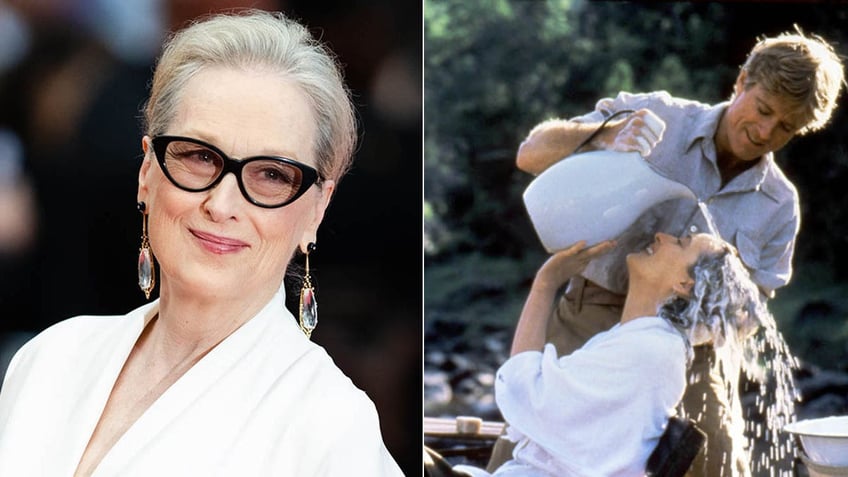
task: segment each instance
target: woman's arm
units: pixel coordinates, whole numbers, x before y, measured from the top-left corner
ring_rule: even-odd
[[[542,349],[545,343],[545,337],[548,320],[553,310],[558,291],[569,279],[583,270],[590,260],[612,249],[615,245],[615,241],[606,241],[585,249],[585,241],[581,241],[551,256],[537,272],[529,294],[521,314],[514,336],[511,352],[511,356],[526,351],[537,351]]]

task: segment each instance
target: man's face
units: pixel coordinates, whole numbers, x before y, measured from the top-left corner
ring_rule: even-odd
[[[804,125],[803,112],[784,97],[770,93],[759,84],[745,86],[746,73],[742,72],[738,77],[735,86],[735,95],[722,120],[724,127],[720,127],[717,144],[723,153],[732,155],[735,159],[745,161],[756,160],[766,153],[780,150]]]

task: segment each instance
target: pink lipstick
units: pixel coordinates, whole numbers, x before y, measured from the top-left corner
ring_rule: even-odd
[[[190,228],[190,232],[197,238],[200,245],[209,252],[216,254],[223,254],[236,253],[250,246],[246,243],[238,240],[198,231]]]

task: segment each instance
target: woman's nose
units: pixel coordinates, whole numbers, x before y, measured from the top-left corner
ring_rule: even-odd
[[[245,200],[242,196],[235,174],[227,173],[218,184],[207,192],[207,196],[203,203],[203,207],[208,213],[211,219],[216,222],[225,220],[236,215],[236,211],[242,205],[241,202]]]

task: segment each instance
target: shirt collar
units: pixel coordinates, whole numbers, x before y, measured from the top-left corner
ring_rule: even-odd
[[[712,150],[715,151],[714,138],[720,120],[725,110],[731,102],[727,101],[715,105],[699,113],[696,118],[687,141],[687,149],[690,149],[701,141],[707,143]],[[715,160],[715,153],[708,158],[714,162]]]

